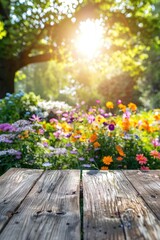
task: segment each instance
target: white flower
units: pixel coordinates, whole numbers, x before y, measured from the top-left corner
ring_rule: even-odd
[[[52,165],[52,164],[48,162],[46,162],[42,164],[42,166],[47,167],[53,166]]]

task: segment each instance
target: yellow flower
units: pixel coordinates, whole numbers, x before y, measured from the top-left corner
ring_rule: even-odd
[[[119,104],[118,107],[124,112],[126,112],[126,106],[122,104]]]
[[[86,140],[86,135],[83,134],[83,136],[82,134],[79,140],[82,142],[85,142]]]
[[[110,163],[114,161],[113,160],[111,156],[105,156],[105,158],[104,156],[102,160],[104,164],[108,165],[112,164]]]
[[[99,142],[94,142],[93,146],[94,144],[94,148],[99,148],[101,145],[100,146]]]
[[[103,116],[99,115],[98,114],[95,118],[95,121],[99,123],[103,123],[107,121],[106,120]]]
[[[137,110],[137,108],[136,104],[132,103],[129,103],[128,106],[133,112]]]
[[[101,170],[108,170],[108,167],[107,166],[103,166],[102,165]]]
[[[106,107],[110,109],[113,109],[114,107],[113,102],[109,101],[106,103]]]

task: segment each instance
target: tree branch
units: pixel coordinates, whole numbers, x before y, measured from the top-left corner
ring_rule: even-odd
[[[42,54],[30,57],[26,57],[22,59],[21,59],[19,68],[21,68],[28,65],[29,64],[44,62],[51,60],[53,60],[57,58],[59,58],[61,57],[55,54],[57,53],[46,53]]]

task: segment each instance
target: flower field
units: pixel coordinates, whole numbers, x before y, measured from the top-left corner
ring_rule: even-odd
[[[84,104],[68,108],[54,109],[54,114],[47,114],[42,111],[37,112],[26,109],[26,113],[23,107],[23,116],[18,115],[18,119],[13,120],[10,114],[10,121],[6,122],[1,120],[0,127],[0,163],[1,173],[12,167],[46,168],[51,169],[69,169],[73,168],[80,169],[139,169],[143,170],[156,169],[160,169],[160,141],[159,137],[160,125],[160,114],[159,109],[148,111],[139,111],[137,107],[134,103],[129,103],[125,105],[118,99],[116,106],[111,102],[107,102],[105,106],[101,106],[100,101],[96,101],[95,106],[88,109],[84,109]],[[1,112],[6,111],[7,116],[7,104],[13,105],[11,109],[15,109],[15,100],[11,102],[12,95],[0,102]],[[34,107],[40,106],[38,100]],[[22,94],[19,98],[19,100],[26,96]],[[12,111],[8,110],[11,114]]]

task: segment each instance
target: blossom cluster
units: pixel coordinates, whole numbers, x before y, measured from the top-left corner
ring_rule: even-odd
[[[160,125],[160,115],[159,110],[154,111],[139,111],[137,107],[133,102],[127,105],[123,104],[121,100],[118,100],[116,108],[112,102],[107,102],[105,106],[100,106],[100,101],[96,101],[95,106],[85,110],[83,105],[83,110],[78,104],[75,108],[65,109],[56,109],[55,116],[47,120],[35,114],[27,120],[19,120],[13,123],[4,123],[0,124],[0,146],[2,150],[0,152],[0,165],[4,167],[18,166],[22,167],[45,168],[58,169],[77,168],[82,169],[86,168],[107,170],[110,169],[139,169],[143,170],[156,169],[160,168],[160,141],[159,137]],[[115,107],[117,110],[114,112]]]

